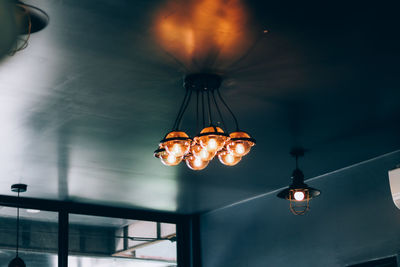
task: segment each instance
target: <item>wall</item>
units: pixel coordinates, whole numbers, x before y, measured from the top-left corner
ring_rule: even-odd
[[[287,202],[276,197],[276,192],[245,202],[230,206],[207,213],[201,216],[201,243],[202,267],[218,267],[227,266],[232,267],[291,266],[343,266],[389,255],[394,255],[400,251],[400,211],[395,206],[391,198],[390,189],[387,171],[400,163],[400,152],[394,152],[378,158],[322,176],[309,182],[310,186],[320,189],[322,193],[320,197],[312,201],[310,212],[303,216],[294,216],[289,211]],[[282,171],[288,173],[288,184],[291,170],[288,166],[282,166]],[[303,170],[306,176],[308,170]]]

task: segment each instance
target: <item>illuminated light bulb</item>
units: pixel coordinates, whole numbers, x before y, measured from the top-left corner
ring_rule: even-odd
[[[204,161],[208,161],[212,160],[215,155],[214,153],[211,153],[206,150],[208,149],[203,148],[200,144],[196,143],[192,145],[191,150],[192,155],[194,155],[195,157],[202,158],[200,159]]]
[[[185,160],[188,167],[193,170],[201,170],[207,167],[209,163],[209,161],[204,161],[199,158],[194,156],[195,155],[191,155],[187,157],[186,158]]]
[[[167,152],[165,149],[160,148],[156,150],[154,154],[155,157],[160,159],[163,164],[167,166],[173,166],[177,165],[182,161],[183,157],[177,157]]]
[[[199,157],[204,161],[208,161],[213,159],[215,155],[214,153],[211,153],[205,149],[202,149],[199,154]]]
[[[162,145],[168,153],[173,155],[176,157],[182,157],[189,152],[190,148],[190,141],[189,137],[185,132],[179,131],[172,131],[166,135],[163,141],[162,140]]]
[[[169,141],[165,143],[165,148],[168,153],[173,155],[176,157],[181,157],[183,156],[189,151],[190,147],[189,142],[185,141]]]
[[[247,155],[250,151],[252,149],[250,148],[256,144],[253,141],[255,140],[250,137],[250,135],[244,132],[234,132],[230,134],[230,136],[231,140],[227,146],[228,151],[232,153],[236,156],[241,157]]]
[[[239,145],[238,143],[235,149],[236,154],[241,155],[243,155],[245,152],[245,148],[243,144],[239,143]]]
[[[252,146],[246,141],[231,141],[227,146],[228,151],[232,153],[236,156],[242,157],[243,156],[247,155],[250,151]]]
[[[178,155],[182,154],[182,146],[179,144],[174,144],[172,148],[171,154],[172,152],[174,155]]]
[[[208,151],[213,151],[217,149],[217,142],[214,138],[210,138],[208,141],[207,148]]]
[[[233,166],[240,162],[242,158],[241,157],[237,157],[235,156],[231,153],[225,150],[222,151],[218,153],[218,157],[221,163],[228,166]]]
[[[304,192],[300,191],[298,191],[294,193],[294,197],[296,201],[303,201],[305,197],[305,196]]]
[[[210,153],[214,154],[219,151],[223,148],[225,144],[229,139],[224,133],[224,131],[219,127],[206,127],[201,131],[199,136],[196,137],[197,142]]]

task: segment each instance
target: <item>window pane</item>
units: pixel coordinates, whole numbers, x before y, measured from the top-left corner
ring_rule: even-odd
[[[104,266],[111,267],[115,266],[122,267],[126,266],[133,267],[166,267],[177,266],[176,239],[176,226],[173,224],[159,223],[155,222],[91,216],[70,214],[69,249],[69,267],[78,267],[82,266],[89,267],[94,266],[99,267]]]
[[[19,249],[19,257],[23,259],[27,266],[53,267],[58,265],[58,213],[36,210],[20,209]],[[15,258],[16,236],[16,225],[17,209],[8,207],[0,207],[0,267],[6,267],[11,260]]]

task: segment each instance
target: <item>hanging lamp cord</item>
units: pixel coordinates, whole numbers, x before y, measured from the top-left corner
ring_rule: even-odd
[[[189,90],[186,89],[185,95],[183,99],[178,113],[173,126],[173,130],[177,130],[178,126],[178,122],[180,117],[185,104],[189,93]]]
[[[221,111],[216,100],[215,94],[215,90],[212,91],[212,96],[215,106],[220,118],[222,125],[224,131],[227,132],[228,128],[227,130],[226,125],[223,118]]]
[[[199,92],[197,89],[196,94],[196,134],[200,131],[199,120]]]
[[[217,93],[221,101],[229,112],[234,120],[236,127],[236,131],[239,131],[239,127],[237,119],[233,112],[227,104],[222,97],[221,93],[220,92],[219,87],[217,90]]]
[[[202,102],[202,128],[205,128],[205,109],[204,98],[204,94],[205,93],[201,92]]]
[[[19,206],[17,209],[17,233],[16,237],[17,235],[16,242],[16,254],[18,257],[19,247]],[[20,192],[18,189],[18,201],[19,203]]]
[[[186,102],[183,107],[183,109],[177,122],[176,129],[176,130],[180,129],[181,123],[184,113],[185,113],[188,106],[190,102],[192,93],[192,90],[186,89],[188,92],[189,90],[188,95],[186,101]]]
[[[207,99],[208,109],[209,125],[210,125],[214,126],[213,121],[211,108],[211,104],[210,99],[209,90],[207,90]]]

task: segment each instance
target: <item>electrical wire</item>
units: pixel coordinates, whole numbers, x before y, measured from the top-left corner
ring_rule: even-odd
[[[205,128],[205,111],[204,100],[204,96],[203,92],[201,92],[202,100],[202,123],[203,123],[202,127]]]
[[[172,128],[173,130],[177,130],[178,126],[178,120],[180,116],[186,100],[188,96],[189,92],[189,91],[190,90],[186,89],[185,95],[182,102],[178,113]]]
[[[211,126],[215,125],[213,123],[211,108],[211,106],[210,99],[209,90],[207,90],[207,99],[208,107],[209,121],[209,125],[213,125]]]
[[[189,103],[190,103],[192,92],[192,90],[186,89],[189,90],[189,94],[186,102],[183,109],[177,124],[177,129],[179,129],[181,124],[181,121],[185,112],[187,108]]]
[[[215,97],[215,90],[213,90],[212,93],[212,97],[214,101],[215,106],[219,115],[222,125],[224,131],[227,132],[228,128],[227,130],[226,125],[225,123],[221,112]]]
[[[197,89],[196,94],[196,134],[200,131],[199,122],[199,92]]]
[[[231,115],[235,123],[236,127],[236,131],[239,131],[239,127],[237,119],[233,112],[227,104],[222,97],[220,92],[219,89],[220,88],[217,88],[217,92],[219,97],[221,101],[224,105]]]
[[[17,235],[16,240],[16,256],[18,256],[19,248],[19,206],[17,209],[17,233],[16,237]],[[19,200],[20,194],[20,190],[18,188],[18,202]]]

